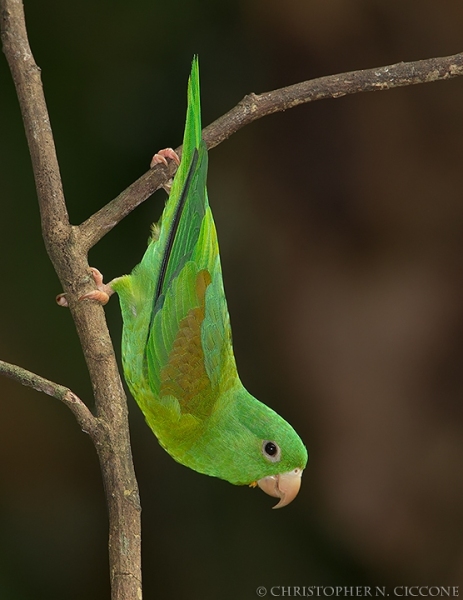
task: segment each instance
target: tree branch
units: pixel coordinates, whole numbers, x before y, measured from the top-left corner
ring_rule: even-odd
[[[112,600],[141,600],[141,528],[138,489],[133,466],[129,435],[127,403],[102,307],[90,302],[80,302],[76,299],[93,288],[93,281],[88,272],[87,251],[77,228],[71,226],[68,218],[50,122],[43,92],[39,69],[34,60],[28,41],[22,0],[0,0],[0,21],[3,49],[8,61],[18,96],[30,151],[38,195],[43,235],[47,250],[65,292],[81,343],[94,390],[96,411],[92,438],[99,457],[109,514],[109,557]],[[77,398],[70,392],[61,397],[76,414]],[[79,405],[79,416],[83,414],[83,407]]]
[[[209,149],[213,148],[250,123],[265,116],[292,108],[301,104],[329,98],[337,98],[347,95],[363,92],[381,91],[406,86],[445,80],[463,75],[463,52],[452,56],[410,62],[322,77],[258,95],[252,93],[246,96],[232,109],[203,130],[203,137]],[[79,229],[88,250],[128,214],[175,174],[175,164],[171,163],[168,168],[159,165],[143,175],[124,191],[83,223]],[[181,146],[175,150],[180,156]]]
[[[40,392],[44,393],[61,401],[72,411],[83,431],[87,433],[93,438],[97,427],[97,420],[79,397],[68,388],[46,379],[23,368],[0,360],[0,373],[16,381],[25,386],[30,387]]]

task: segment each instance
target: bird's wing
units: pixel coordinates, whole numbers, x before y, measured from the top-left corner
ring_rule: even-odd
[[[216,231],[206,193],[207,154],[204,142],[200,142],[199,148],[194,151],[184,185],[177,203],[177,210],[170,225],[168,238],[164,241],[164,252],[153,298],[151,319],[146,347],[146,361],[150,386],[156,398],[174,397],[178,402],[181,412],[187,412],[201,418],[210,414],[216,403],[224,386],[228,385],[236,374],[231,344],[230,326],[223,286]]]

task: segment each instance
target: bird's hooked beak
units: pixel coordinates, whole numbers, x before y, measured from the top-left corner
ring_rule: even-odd
[[[257,485],[268,495],[281,499],[273,508],[281,508],[289,504],[297,495],[300,488],[303,469],[297,468],[289,472],[277,475],[265,477],[257,481]]]

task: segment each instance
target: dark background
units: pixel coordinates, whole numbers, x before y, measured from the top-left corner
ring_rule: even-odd
[[[272,500],[261,493],[199,475],[177,464],[161,450],[131,398],[129,404],[133,449],[143,508],[144,586],[146,599],[253,599],[259,585],[457,585],[462,583],[463,501],[463,79],[309,104],[262,120],[244,129],[210,153],[209,193],[217,224],[238,365],[245,386],[295,425],[310,450],[310,460],[298,499],[282,511],[271,511]],[[184,123],[186,84],[193,52],[200,55],[204,126],[213,121],[251,91],[258,93],[327,74],[455,53],[462,50],[462,1],[306,0],[216,0],[25,2],[32,49],[42,72],[72,223],[79,223],[144,173],[155,150],[180,144]],[[105,504],[95,451],[69,411],[57,401],[0,378],[0,600],[99,600],[109,597]],[[91,404],[91,388],[70,315],[53,303],[60,286],[44,249],[29,158],[12,82],[3,55],[0,59],[0,242],[1,254],[0,357],[66,385]],[[164,193],[157,193],[102,240],[89,257],[108,279],[131,270],[143,254],[150,226],[162,210]],[[111,301],[106,310],[116,349],[120,347],[121,322],[118,301]]]

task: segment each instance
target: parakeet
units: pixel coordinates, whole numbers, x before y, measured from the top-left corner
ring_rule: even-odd
[[[302,474],[307,462],[307,450],[294,429],[281,417],[250,394],[240,381],[233,352],[229,315],[224,290],[216,229],[207,196],[206,183],[208,159],[206,146],[201,137],[200,95],[198,60],[194,58],[189,82],[187,113],[181,161],[159,224],[153,227],[152,236],[141,263],[130,274],[113,280],[111,287],[119,296],[123,319],[122,358],[125,377],[130,390],[161,445],[176,461],[201,473],[221,478],[237,485],[258,485],[269,494],[281,499],[275,508],[287,505],[298,493]]]

